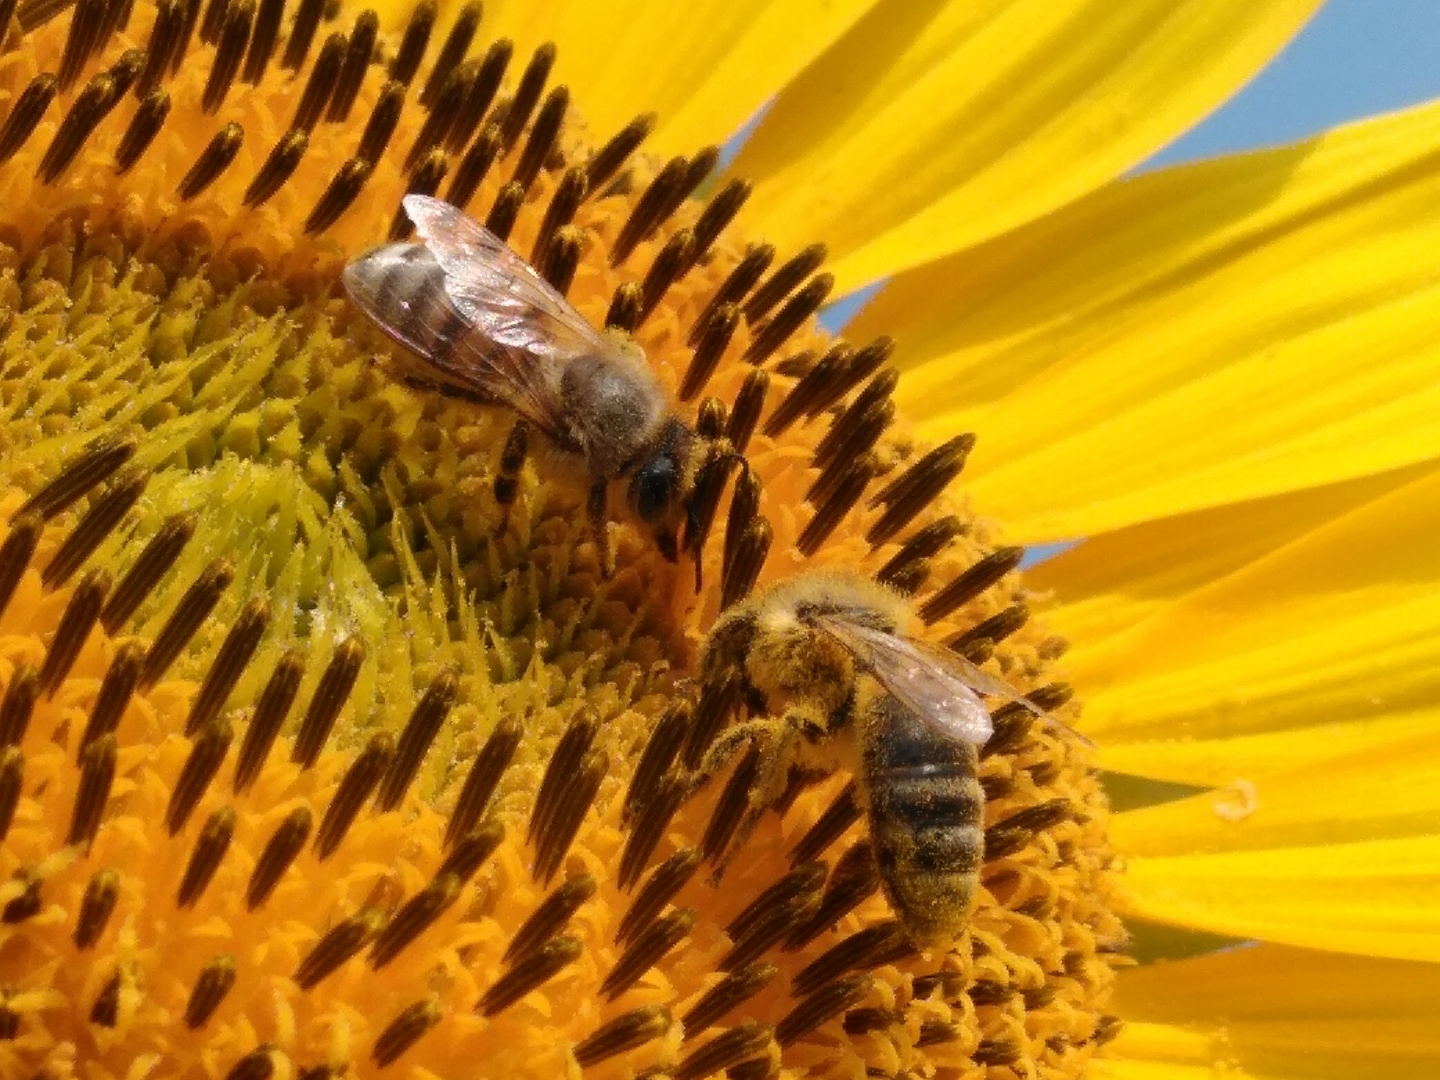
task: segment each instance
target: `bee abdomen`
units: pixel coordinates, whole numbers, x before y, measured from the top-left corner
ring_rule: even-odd
[[[917,723],[907,723],[889,715],[884,724],[872,725],[864,752],[871,840],[880,877],[892,907],[914,941],[921,944],[948,944],[962,932],[968,919],[984,856],[983,814],[986,800],[976,776],[976,747],[940,738]]]

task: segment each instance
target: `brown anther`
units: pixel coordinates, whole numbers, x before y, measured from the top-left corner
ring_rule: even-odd
[[[589,752],[599,730],[599,720],[590,712],[583,712],[572,721],[558,741],[537,792],[526,835],[527,843],[533,843],[547,830],[559,804],[564,798],[564,788],[573,781],[582,761]]]
[[[752,745],[736,766],[725,786],[715,801],[715,805],[701,840],[702,857],[714,866],[725,853],[750,803],[751,790],[758,775],[760,755],[758,746]]]
[[[987,1067],[991,1066],[1002,1067],[1012,1065],[1021,1060],[1024,1054],[1021,1047],[1006,1039],[981,1040],[970,1059],[979,1065]]]
[[[745,254],[735,266],[697,317],[687,338],[687,343],[693,347],[707,330],[710,322],[720,309],[729,306],[735,307],[738,315],[742,301],[760,278],[773,260],[775,252],[773,246],[768,244],[753,244],[748,246]]]
[[[640,309],[637,326],[643,323],[659,304],[673,284],[681,278],[691,261],[690,253],[693,242],[693,235],[689,229],[679,229],[671,236],[656,255],[641,284]]]
[[[371,174],[373,167],[371,163],[357,158],[349,158],[341,165],[307,217],[303,227],[305,235],[318,235],[333,225],[352,204]]]
[[[894,419],[897,410],[894,402],[888,398],[874,403],[857,414],[848,409],[839,417],[826,437],[817,448],[813,464],[822,472],[805,498],[813,504],[823,500],[842,474],[860,457],[871,452]]]
[[[802,948],[825,930],[832,926],[878,889],[880,884],[872,850],[868,840],[862,840],[847,850],[835,867],[819,905],[811,917],[794,927],[785,941],[785,951],[793,951]]]
[[[691,719],[690,704],[682,698],[672,703],[655,724],[641,753],[628,786],[623,807],[623,820],[628,824],[635,815],[651,798],[658,783],[673,763],[687,732]]]
[[[730,574],[722,581],[722,610],[744,599],[750,593],[758,579],[773,540],[773,530],[768,520],[760,516],[747,527],[741,537]]]
[[[170,111],[171,99],[167,90],[157,87],[144,94],[130,123],[122,136],[115,153],[115,171],[117,175],[124,175],[138,162],[160,131]]]
[[[778,968],[769,962],[761,962],[733,971],[703,995],[681,1020],[685,1039],[689,1040],[716,1023],[741,1004],[768,986],[778,973]]]
[[[545,42],[537,48],[520,79],[510,103],[501,131],[502,152],[508,154],[527,125],[548,79],[556,56],[556,48],[553,42]]]
[[[841,791],[796,845],[790,856],[793,867],[814,860],[821,854],[860,817],[861,812],[856,785],[852,779]]]
[[[531,262],[537,265],[541,263],[557,231],[570,223],[583,200],[586,192],[586,175],[584,169],[577,166],[567,170],[561,177],[550,200],[538,231],[535,243],[532,249]]]
[[[634,282],[627,282],[618,286],[613,295],[605,321],[605,328],[619,330],[626,333],[632,333],[640,324],[643,304],[643,291],[641,286]]]
[[[406,86],[403,82],[392,80],[383,87],[361,134],[356,155],[360,159],[374,164],[379,162],[399,121],[405,100]]]
[[[233,561],[229,557],[216,560],[208,565],[186,592],[150,646],[138,684],[143,690],[155,685],[168,669],[228,588],[234,577],[235,569]]]
[[[442,85],[433,107],[427,116],[404,159],[403,170],[408,173],[414,170],[420,162],[437,149],[443,149],[443,144],[461,109],[479,66],[470,61],[450,72]]]
[[[376,938],[370,952],[369,963],[372,970],[379,970],[391,962],[447,909],[452,905],[459,895],[462,885],[461,880],[455,874],[444,874],[439,876],[400,907]]]
[[[443,846],[447,851],[480,820],[501,778],[513,759],[523,733],[523,724],[516,717],[505,717],[499,721],[472,764],[447,825]]]
[[[819,274],[792,296],[771,319],[758,327],[744,356],[745,361],[754,364],[762,363],[783,344],[801,325],[814,316],[828,297],[833,286],[833,275]]]
[[[598,990],[612,1002],[637,981],[689,933],[697,918],[696,910],[687,907],[675,911],[654,921],[630,943],[601,984]]]
[[[236,794],[243,794],[259,775],[272,746],[295,698],[304,672],[304,652],[297,648],[290,648],[279,658],[256,703],[236,760],[233,789]]]
[[[714,1075],[765,1052],[775,1034],[771,1025],[760,1023],[749,1023],[728,1030],[693,1051],[681,1061],[674,1073],[674,1080],[695,1080]],[[688,1020],[685,1025],[688,1034],[691,1029]]]
[[[111,533],[138,500],[152,474],[148,469],[133,467],[118,475],[111,487],[93,500],[91,505],[74,529],[61,544],[41,574],[42,585],[47,589],[54,589],[65,583]]]
[[[875,376],[834,421],[830,429],[816,447],[813,462],[816,467],[823,469],[834,460],[843,460],[839,450],[845,449],[851,431],[864,423],[864,419],[874,413],[878,407],[889,401],[898,383],[898,373],[893,369],[886,369]]]
[[[24,777],[24,755],[18,746],[5,746],[0,751],[0,845],[8,835],[21,794]]]
[[[481,999],[478,1009],[485,1016],[494,1016],[551,978],[579,958],[583,950],[581,942],[575,936],[563,935],[551,940],[525,956],[494,984]]]
[[[507,240],[517,218],[524,201],[525,190],[513,182],[507,182],[500,190],[485,221],[486,227],[500,239]]]
[[[59,88],[63,91],[69,90],[92,55],[102,45],[101,36],[109,5],[108,0],[75,0],[74,11],[61,56],[58,70]]]
[[[825,881],[827,869],[823,863],[811,862],[797,866],[762,892],[727,924],[724,931],[732,941],[739,942],[752,935],[777,909],[790,906],[797,897],[820,890]]]
[[[117,748],[114,734],[106,734],[89,745],[80,755],[80,777],[76,787],[75,802],[65,844],[88,848],[98,832],[115,775]]]
[[[250,41],[241,78],[244,83],[254,86],[261,81],[275,50],[285,9],[285,0],[261,0]]]
[[[547,884],[557,872],[597,794],[608,769],[608,758],[602,751],[592,751],[583,758],[577,770],[569,776],[544,827],[535,837],[535,859],[531,874],[536,881]]]
[[[184,1013],[184,1020],[190,1031],[198,1030],[206,1024],[234,985],[238,972],[235,958],[227,954],[222,954],[213,957],[203,965],[192,988]]]
[[[346,50],[339,77],[334,90],[330,97],[326,117],[328,121],[338,123],[346,120],[353,106],[375,50],[379,24],[378,14],[373,10],[367,8],[357,16],[346,46]]]
[[[427,1000],[414,1003],[403,1010],[378,1035],[371,1053],[372,1060],[382,1068],[393,1063],[418,1042],[420,1038],[443,1018],[445,1012],[438,1003]]]
[[[103,985],[92,1006],[89,1016],[90,1023],[107,1028],[113,1028],[117,1022],[121,985],[121,976],[117,972]]]
[[[704,439],[717,440],[723,437],[729,421],[729,407],[725,402],[714,396],[710,396],[702,400],[697,410],[695,433]]]
[[[70,671],[82,647],[96,623],[111,582],[110,574],[105,569],[96,569],[89,572],[78,582],[58,622],[45,657],[39,678],[39,691],[52,697]]]
[[[559,86],[552,89],[546,97],[535,118],[517,164],[512,175],[512,180],[528,191],[541,169],[556,150],[569,103],[569,91],[565,86]]]
[[[499,155],[499,129],[493,125],[487,125],[477,137],[458,165],[446,195],[447,201],[462,209],[466,207],[483,181],[489,169]]]
[[[449,169],[449,158],[442,149],[436,148],[429,152],[410,175],[406,187],[406,194],[434,196]],[[388,236],[391,243],[407,239],[413,231],[413,224],[401,204],[396,209]]]
[[[295,22],[289,23],[289,36],[285,41],[285,54],[279,61],[279,66],[287,71],[298,71],[305,66],[305,58],[310,55],[310,46],[315,44],[315,30],[320,29],[320,20],[325,11],[325,0],[300,0],[300,4],[295,11]]]
[[[336,33],[328,36],[322,47],[301,94],[290,129],[310,133],[324,114],[327,106],[339,82],[348,44],[344,35]]]
[[[316,687],[292,747],[291,761],[304,769],[312,767],[317,759],[355,685],[366,657],[365,646],[358,636],[353,635],[340,642]]]
[[[32,716],[34,707],[41,690],[40,678],[36,671],[27,664],[21,662],[14,665],[10,681],[0,705],[0,747],[17,746],[22,742]]]
[[[1018,567],[1026,552],[1020,547],[1002,547],[988,554],[957,576],[953,581],[926,600],[919,610],[920,619],[928,625],[944,617],[998,583],[1008,574]]]
[[[820,881],[809,881],[804,883],[807,887],[786,894],[767,905],[754,909],[746,923],[744,932],[733,936],[735,940],[733,948],[717,962],[717,969],[724,971],[738,971],[750,965],[773,946],[780,942],[798,925],[802,925],[815,914],[821,901]]]
[[[481,5],[477,0],[473,0],[461,9],[436,59],[419,99],[421,105],[429,108],[433,107],[445,80],[454,69],[460,65],[468,52],[481,18]]]
[[[1073,817],[1074,809],[1070,801],[1064,798],[1057,798],[1022,809],[991,826],[985,830],[985,857],[987,861],[1015,853],[1027,846],[1033,836]]]
[[[256,10],[255,0],[234,0],[224,11],[224,24],[217,43],[209,74],[202,93],[201,106],[205,114],[213,114],[220,108],[234,82],[244,56]]]
[[[246,906],[251,912],[263,906],[294,859],[304,847],[312,827],[312,815],[307,807],[301,806],[292,811],[276,830],[264,847],[257,859],[246,889]]]
[[[0,164],[7,162],[24,144],[35,130],[56,94],[58,87],[58,80],[54,74],[46,72],[33,77],[21,93],[0,128]]]
[[[109,635],[115,635],[171,567],[193,534],[198,522],[197,513],[173,515],[165,520],[109,597],[100,617],[101,624]]]
[[[459,693],[459,682],[455,671],[445,671],[435,678],[413,710],[397,742],[393,759],[376,798],[377,809],[383,812],[397,808],[418,772],[426,754]]]
[[[183,731],[189,737],[216,717],[256,650],[270,620],[270,604],[266,597],[258,597],[250,602],[240,613],[217,653],[194,700]]]
[[[497,819],[491,819],[464,835],[450,849],[435,874],[437,878],[452,873],[462,884],[468,881],[504,840],[505,830],[502,822]]]
[[[877,471],[877,462],[873,453],[867,453],[852,461],[837,478],[832,489],[827,496],[816,508],[815,514],[796,540],[796,547],[807,556],[814,555],[843,519],[857,504]]]
[[[388,69],[389,79],[406,87],[410,84],[418,70],[433,31],[439,8],[434,0],[421,0],[410,10],[410,18],[398,47]]]
[[[612,247],[609,260],[611,267],[617,267],[626,260],[638,244],[653,234],[668,215],[667,207],[671,206],[675,192],[683,190],[689,164],[683,156],[671,159],[653,179],[635,203],[629,217],[622,227]]]
[[[816,244],[810,246],[777,267],[765,283],[755,290],[743,307],[743,313],[750,324],[755,325],[777,304],[786,297],[823,263],[828,253],[824,244]]]
[[[208,725],[195,740],[172,790],[165,816],[165,825],[170,835],[174,836],[181,830],[217,774],[231,743],[233,733],[231,725],[223,719],[218,719]]]
[[[4,542],[0,546],[0,613],[3,613],[11,598],[38,545],[44,523],[42,516],[33,510],[12,520]]]
[[[102,869],[91,876],[82,895],[71,940],[78,951],[85,951],[95,946],[107,926],[118,901],[120,889],[120,876],[114,869]]]
[[[200,0],[185,0],[183,10],[183,19],[179,37],[171,51],[169,74],[172,78],[178,74],[198,25],[200,14]],[[302,0],[302,8],[306,1]]]
[[[276,1070],[275,1054],[269,1046],[263,1045],[244,1055],[226,1074],[224,1080],[272,1080]]]
[[[859,1003],[869,991],[873,980],[868,974],[861,973],[845,977],[820,989],[798,1004],[775,1026],[775,1040],[782,1047],[789,1046],[827,1021]]]
[[[884,962],[890,962],[895,953],[903,949],[905,955],[915,952],[914,947],[906,938],[899,921],[890,920],[869,926],[846,937],[814,959],[792,977],[791,986],[793,996],[807,995],[845,972],[868,969]]]
[[[145,51],[137,48],[125,50],[108,71],[115,81],[117,95],[123,95],[134,85],[145,63]]]
[[[361,809],[372,793],[387,769],[394,752],[394,738],[387,732],[381,732],[371,737],[366,747],[346,771],[335,791],[317,832],[314,847],[318,859],[323,861],[337,849]]]
[[[593,875],[583,873],[564,882],[539,904],[514,934],[502,958],[502,963],[510,964],[557,934],[581,906],[594,895],[598,885]]]
[[[701,862],[701,855],[697,849],[690,847],[677,852],[656,868],[638,892],[619,923],[615,939],[617,944],[625,944],[631,941],[650,924],[691,878]]]
[[[932,571],[931,560],[922,558],[909,561],[895,568],[882,580],[877,576],[877,580],[903,596],[910,597],[917,595],[926,584]]]
[[[650,798],[639,810],[621,855],[617,872],[617,880],[621,889],[628,890],[638,881],[669,823],[678,809],[688,789],[686,781],[671,772],[661,779]]]
[[[222,806],[211,814],[200,831],[177,890],[176,906],[182,910],[192,907],[204,893],[229,848],[235,830],[236,814],[232,807]]]
[[[22,521],[34,513],[47,520],[53,518],[95,487],[107,479],[129,460],[138,445],[132,438],[114,440],[102,437],[91,444],[79,458],[65,466],[56,477],[28,499],[15,513],[12,519],[12,530],[17,529]]]
[[[146,650],[140,642],[127,641],[117,649],[103,678],[97,696],[78,746],[78,753],[83,754],[94,741],[116,730],[140,681],[146,657]]]
[[[332,926],[316,943],[301,961],[292,976],[293,981],[303,990],[310,990],[345,962],[355,955],[373,939],[385,922],[384,914],[376,909],[368,908]]]
[[[803,416],[812,415],[839,399],[840,393],[830,394],[840,381],[839,376],[849,362],[851,354],[850,346],[842,341],[837,343],[818,361],[804,372],[767,421],[764,431],[767,436],[774,437],[780,435],[792,424]]]
[[[712,376],[730,343],[740,318],[738,308],[732,304],[726,304],[716,310],[704,323],[704,330],[693,343],[694,352],[683,379],[679,395],[682,401],[688,401],[701,391]]]
[[[966,459],[975,443],[974,435],[964,434],[950,440],[926,454],[873,497],[867,505],[872,508],[885,504],[887,510],[866,532],[866,541],[873,547],[888,541],[938,496],[962,470]]]
[[[243,142],[243,130],[237,122],[231,122],[219,131],[207,145],[178,185],[177,192],[182,202],[195,198],[214,182],[235,159]]]
[[[752,189],[748,181],[737,178],[729,181],[713,195],[700,215],[694,227],[694,242],[690,255],[692,263],[704,257],[724,229],[735,217],[748,199]]]
[[[201,43],[214,45],[218,40],[223,28],[229,0],[209,0],[200,23],[199,35]]]
[[[741,702],[741,687],[738,679],[728,675],[705,683],[702,687],[683,749],[682,761],[686,769],[693,770],[699,765],[706,751],[720,730]]]
[[[894,585],[910,566],[926,562],[944,549],[965,531],[965,524],[956,515],[948,515],[929,523],[912,535],[875,575],[876,580],[883,584]]]
[[[988,642],[991,647],[1017,631],[1029,620],[1029,609],[1024,603],[1017,603],[1009,606],[947,642],[949,648],[976,663],[981,662],[974,652],[974,646]]]
[[[588,192],[595,193],[613,177],[654,128],[657,118],[655,113],[645,113],[635,118],[598,150],[594,152],[585,166]]]
[[[660,1037],[668,1031],[671,1024],[670,1012],[665,1005],[647,1005],[628,1012],[608,1022],[574,1046],[573,1051],[576,1061],[582,1068],[588,1068],[621,1053],[628,1051]]]

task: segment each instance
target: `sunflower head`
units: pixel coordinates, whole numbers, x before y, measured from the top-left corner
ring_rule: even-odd
[[[714,148],[662,161],[643,152],[649,117],[596,135],[552,78],[553,45],[527,56],[485,34],[477,4],[444,13],[425,2],[386,31],[377,15],[315,1],[25,2],[0,55],[1,298],[7,319],[0,371],[0,679],[0,1058],[7,1070],[188,1076],[499,1075],[1076,1076],[1116,1027],[1104,1013],[1122,935],[1111,910],[1105,805],[1084,749],[1016,706],[1000,706],[975,771],[986,807],[974,908],[953,946],[916,948],[884,896],[857,777],[798,774],[717,873],[754,789],[757,758],[746,753],[693,794],[692,769],[742,703],[729,683],[695,684],[700,643],[720,613],[768,583],[826,566],[874,577],[914,600],[915,628],[1065,717],[1071,692],[1051,668],[1065,646],[1030,620],[1018,557],[952,488],[973,440],[920,445],[895,410],[889,340],[851,343],[821,331],[814,316],[831,292],[820,246],[782,253],[733,223],[750,190],[743,181],[713,182]],[[410,236],[402,194],[440,194],[506,240],[589,320],[637,343],[684,426],[741,454],[696,485],[700,580],[633,528],[612,529],[614,573],[600,554],[570,453],[540,446],[517,468],[513,412],[415,383],[416,366],[343,297],[339,273],[366,246]]]

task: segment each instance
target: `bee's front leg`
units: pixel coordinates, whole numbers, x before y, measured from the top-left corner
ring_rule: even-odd
[[[528,440],[529,424],[524,420],[518,420],[512,428],[501,452],[498,472],[493,482],[493,494],[500,511],[500,521],[495,530],[497,536],[503,534],[508,527],[510,512],[519,490],[519,474],[528,453]]]
[[[602,578],[608,580],[613,576],[615,569],[609,541],[608,516],[607,512],[608,480],[604,478],[594,478],[590,486],[587,499],[587,517],[596,542],[598,559]]]

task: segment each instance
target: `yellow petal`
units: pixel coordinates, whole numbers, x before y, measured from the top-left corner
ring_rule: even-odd
[[[889,2],[882,3],[783,92],[739,157],[735,171],[758,181],[751,222],[786,252],[819,238],[829,243],[841,288],[855,287],[965,248],[1039,217],[1102,185],[1169,141],[1240,87],[1288,40],[1319,5],[1315,0],[1128,0],[1013,0],[1003,4]]]
[[[1323,846],[1168,857],[1129,858],[1119,884],[1119,909],[1128,916],[1235,936],[1372,956],[1440,961],[1440,835]]]
[[[1114,816],[1111,837],[1120,853],[1131,856],[1180,856],[1213,852],[1287,848],[1312,850],[1317,860],[1323,860],[1327,844],[1440,834],[1440,768],[1428,763],[1440,762],[1440,710],[1432,711],[1430,730],[1358,754],[1332,749],[1328,757],[1315,757],[1304,766],[1278,774],[1251,776],[1237,770],[1235,780],[1217,790]],[[1294,734],[1292,742],[1320,741],[1314,732]]]
[[[896,397],[934,441],[969,428],[981,436],[966,473],[978,507],[1005,521],[1010,535],[1026,541],[1082,537],[1152,519],[1377,473],[1440,455],[1440,290],[1434,258],[1440,238],[1440,105],[1338,130],[1299,146],[1146,175],[1111,187],[1027,229],[898,280],[858,319],[855,337],[885,329],[902,343],[905,372]]]
[[[1435,541],[1440,532],[1440,471],[1433,471],[1225,577],[1174,601],[1155,616],[1090,648],[1076,648],[1066,663],[1086,702],[1084,728],[1103,743],[1153,739],[1214,738],[1384,717],[1431,705],[1440,697],[1440,567]]]
[[[1268,945],[1234,949],[1200,958],[1133,969],[1121,973],[1115,1008],[1127,1021],[1104,1057],[1092,1062],[1092,1074],[1112,1080],[1209,1080],[1219,1074],[1237,1080],[1350,1080],[1371,1076],[1415,1077],[1440,1075],[1440,1026],[1435,1023],[1435,1002],[1440,999],[1440,965],[1348,956]]]
[[[1098,536],[1094,536],[1029,570],[1026,583],[1036,590],[1053,593],[1059,604],[1046,609],[1046,624],[1072,641],[1091,646],[1169,607],[1185,595],[1222,578],[1324,524],[1433,470],[1427,463],[1348,482],[1292,492],[1238,506],[1218,507],[1145,522]]]
[[[517,55],[526,57],[544,41],[557,43],[555,81],[566,84],[596,137],[604,139],[641,113],[655,111],[660,121],[646,146],[661,154],[692,153],[699,147],[726,141],[784,85],[847,30],[872,6],[875,0],[729,0],[679,4],[647,0],[577,0],[539,5],[521,0],[487,5],[487,28],[516,42]]]

